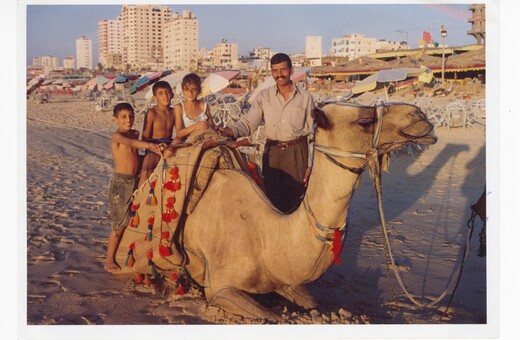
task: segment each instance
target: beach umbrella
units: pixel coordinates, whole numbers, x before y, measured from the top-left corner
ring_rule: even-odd
[[[176,72],[166,75],[163,79],[162,77],[161,81],[165,81],[169,83],[173,90],[178,84],[180,84],[181,83],[183,78],[188,74],[191,73],[188,71],[178,71],[180,72]],[[153,90],[151,87],[147,93],[146,92],[145,99],[148,99],[146,100],[152,99],[153,95]]]
[[[29,81],[27,84],[26,93],[28,95],[38,88],[44,82],[44,78],[39,76],[37,76]]]
[[[221,70],[223,71],[218,71],[210,74],[209,76],[205,78],[201,85],[201,92],[198,97],[199,99],[205,97],[209,95],[217,92],[227,87],[230,83],[230,81],[237,77],[241,72],[238,70]]]
[[[269,77],[265,79],[262,83],[253,90],[252,90],[248,100],[249,103],[252,103],[257,95],[264,89],[276,85],[276,83],[273,77],[269,75]],[[308,74],[311,68],[303,67],[295,67],[293,74],[290,79],[295,83],[304,79]]]
[[[130,79],[123,75],[119,75],[114,78],[110,79],[103,87],[105,89],[109,89],[113,87],[115,83],[124,83],[128,81]]]
[[[133,94],[145,88],[150,84],[159,80],[163,75],[164,70],[160,72],[152,72],[142,76],[136,80],[136,81],[129,89],[130,94]]]
[[[409,77],[417,77],[426,71],[424,68],[398,68],[394,69],[388,69],[379,71],[356,83],[352,88],[352,94],[358,94],[370,91],[381,87],[381,86],[385,88],[385,92],[387,100],[388,101],[387,87],[389,83],[399,81],[405,80]]]

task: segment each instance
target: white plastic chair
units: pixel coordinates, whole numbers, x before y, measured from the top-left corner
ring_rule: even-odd
[[[485,125],[486,119],[486,104],[485,99],[479,99],[481,100],[477,100],[470,103],[470,108],[471,118],[472,122],[478,123],[484,125]]]
[[[449,104],[448,104],[444,110],[445,114],[445,117],[447,124],[449,130],[453,127],[461,126],[466,129],[467,121],[467,111],[464,104],[460,102],[454,102]]]
[[[412,104],[420,108],[422,112],[426,114],[428,119],[433,123],[435,127],[439,127],[445,125],[446,123],[442,108],[436,106],[430,98],[421,97],[414,100]]]

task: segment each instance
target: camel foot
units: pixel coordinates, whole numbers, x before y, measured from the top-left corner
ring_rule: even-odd
[[[305,309],[312,309],[317,307],[317,303],[312,295],[308,292],[307,288],[303,285],[292,285],[283,287],[275,292],[292,302],[300,306]]]
[[[217,306],[227,311],[247,318],[266,319],[273,322],[277,322],[281,321],[281,318],[275,315],[261,305],[248,294],[245,292],[232,287],[222,289],[210,297],[206,289],[206,296],[208,299],[209,304]]]

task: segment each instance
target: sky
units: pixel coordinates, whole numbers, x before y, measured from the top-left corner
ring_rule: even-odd
[[[322,50],[327,55],[333,39],[345,35],[355,33],[365,34],[370,37],[392,41],[403,41],[407,39],[411,48],[417,48],[424,30],[430,32],[434,41],[441,41],[440,26],[445,25],[448,33],[446,44],[450,46],[462,46],[476,43],[475,39],[466,33],[471,27],[467,20],[470,16],[469,3],[455,4],[436,4],[425,1],[421,4],[361,4],[343,3],[317,4],[289,3],[280,5],[270,4],[229,4],[225,5],[205,4],[161,4],[171,8],[173,12],[182,13],[183,9],[193,12],[199,21],[199,48],[211,49],[223,39],[238,43],[239,55],[247,55],[256,47],[269,47],[275,52],[296,53],[304,53],[306,36],[322,36]],[[61,66],[63,58],[75,54],[75,40],[82,36],[91,37],[93,44],[93,63],[97,63],[98,57],[97,32],[97,21],[104,19],[116,19],[121,12],[122,4],[112,5],[105,4],[87,5],[48,3],[44,6],[41,1],[35,4],[26,4],[26,32],[27,64],[31,63],[33,58],[46,55],[58,57]]]

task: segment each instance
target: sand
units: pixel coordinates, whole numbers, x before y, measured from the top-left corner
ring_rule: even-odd
[[[258,321],[241,318],[207,305],[200,291],[193,288],[183,296],[174,295],[172,286],[160,291],[136,285],[132,276],[118,276],[104,272],[103,265],[110,224],[108,219],[107,190],[112,168],[109,134],[115,129],[110,112],[94,111],[94,103],[65,96],[51,96],[50,104],[27,103],[27,276],[26,325],[223,325],[262,324]],[[461,264],[461,254],[465,246],[468,230],[466,223],[471,213],[470,207],[483,191],[486,180],[486,132],[483,126],[477,125],[473,128],[436,128],[438,143],[421,150],[401,151],[391,157],[389,172],[383,175],[383,206],[395,258],[407,289],[418,299],[434,299],[453,283]],[[318,280],[308,286],[319,302],[319,307],[312,311],[301,311],[280,298],[271,295],[260,297],[261,302],[283,315],[284,325],[340,325],[363,324],[392,325],[487,324],[486,257],[476,256],[479,245],[478,236],[482,223],[477,220],[461,279],[447,315],[441,319],[450,294],[434,308],[419,308],[406,301],[392,273],[392,289],[388,281],[383,249],[384,245],[376,199],[371,180],[366,173],[352,203],[348,231],[340,264],[332,267]],[[434,99],[439,106],[454,100],[454,96]],[[138,115],[134,127],[142,130],[143,115]],[[395,303],[396,295],[401,302]]]

